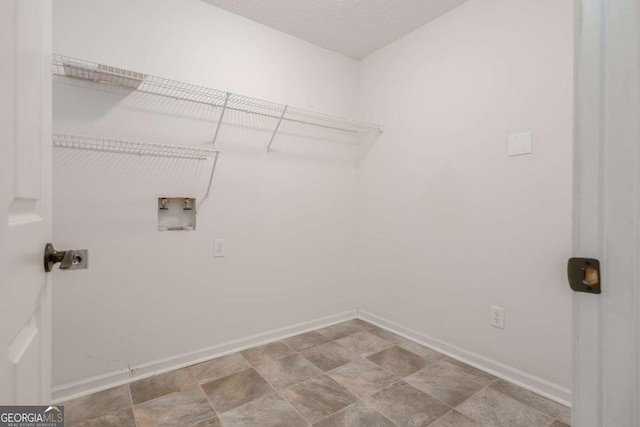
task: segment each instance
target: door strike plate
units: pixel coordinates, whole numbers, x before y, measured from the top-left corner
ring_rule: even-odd
[[[567,271],[569,283],[572,290],[578,292],[583,292],[595,294],[601,294],[601,277],[599,260],[590,258],[570,258],[568,262]]]

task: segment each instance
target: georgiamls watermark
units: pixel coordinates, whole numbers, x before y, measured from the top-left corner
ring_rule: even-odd
[[[64,427],[64,406],[0,406],[0,427]]]

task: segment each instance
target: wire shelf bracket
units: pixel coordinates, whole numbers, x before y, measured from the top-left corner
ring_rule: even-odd
[[[277,133],[288,108],[288,107],[289,106],[285,105],[274,130],[267,147],[266,152],[269,153],[270,151],[271,146]]]
[[[213,144],[215,145],[224,116],[227,108],[229,98],[231,94],[227,92],[224,102],[222,111],[216,129],[213,139]]]
[[[382,133],[381,125],[354,120],[347,118],[285,105],[277,103],[177,81],[116,67],[61,55],[53,53],[52,68],[52,75],[57,76],[62,76],[90,81],[129,89],[144,93],[213,106],[222,110],[214,138],[217,138],[222,120],[227,109],[270,118],[278,120],[277,130],[282,122],[296,123],[357,134]]]
[[[213,158],[213,163],[210,175],[206,193],[204,199],[205,200],[209,200],[210,193],[212,185],[214,175],[218,160],[220,155],[220,151],[215,151],[215,154]]]

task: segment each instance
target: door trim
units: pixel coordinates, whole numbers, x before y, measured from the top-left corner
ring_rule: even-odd
[[[598,258],[602,261],[602,295],[578,294],[574,295],[574,325],[575,335],[573,424],[583,427],[640,425],[640,418],[636,402],[639,398],[640,374],[638,354],[640,347],[640,301],[638,259],[640,252],[640,237],[638,233],[640,196],[640,151],[638,145],[640,138],[640,95],[639,60],[640,10],[636,0],[576,0],[575,41],[576,73],[575,88],[574,211],[574,256]]]

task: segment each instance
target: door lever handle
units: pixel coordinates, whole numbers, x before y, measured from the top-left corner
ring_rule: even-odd
[[[65,270],[88,269],[88,250],[84,249],[78,250],[56,251],[51,243],[47,243],[45,247],[44,256],[44,266],[45,272],[51,272],[55,264],[60,262],[60,269]]]

